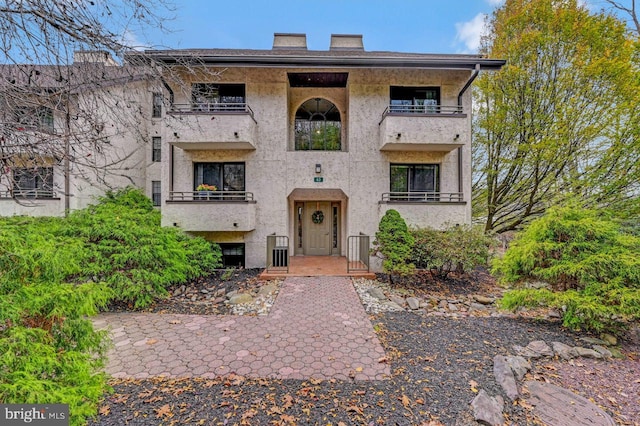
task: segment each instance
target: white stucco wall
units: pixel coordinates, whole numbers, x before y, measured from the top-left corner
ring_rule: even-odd
[[[256,122],[255,150],[232,149],[212,150],[185,150],[174,146],[173,171],[167,161],[163,162],[163,195],[168,196],[168,183],[173,173],[173,191],[193,191],[193,162],[245,162],[246,191],[253,192],[255,201],[255,229],[247,232],[205,232],[213,229],[202,229],[197,234],[218,242],[245,242],[246,267],[264,267],[266,260],[266,236],[272,233],[289,236],[292,254],[294,241],[294,202],[287,197],[296,189],[340,189],[349,199],[342,203],[341,249],[345,255],[347,236],[363,233],[373,236],[383,214],[391,207],[400,211],[410,225],[440,227],[447,223],[469,223],[471,218],[470,197],[470,132],[470,113],[462,118],[447,118],[429,117],[431,127],[424,127],[424,123],[402,123],[402,132],[412,136],[412,141],[419,142],[422,133],[432,130],[431,140],[452,144],[447,150],[381,151],[381,121],[383,112],[389,104],[389,86],[440,86],[442,105],[457,105],[457,94],[470,76],[469,71],[399,70],[350,69],[347,88],[290,88],[286,69],[231,68],[220,75],[218,83],[246,83],[246,102],[253,111]],[[458,192],[458,144],[463,146],[464,202],[410,205],[380,203],[382,193],[389,191],[390,163],[439,163],[441,176],[440,192]],[[315,97],[327,98],[339,108],[343,122],[343,152],[295,151],[292,126],[297,108],[306,100]],[[171,207],[163,219],[163,225],[173,226],[176,208]],[[193,217],[193,229],[201,219],[192,209],[184,212],[186,221]],[[212,144],[223,138],[213,131],[200,133],[197,138],[208,135]],[[188,103],[188,96],[176,95],[176,103]],[[465,112],[469,112],[470,98],[468,92],[464,98]],[[322,164],[322,174],[315,174],[315,164]],[[318,72],[314,69],[295,69],[295,72]],[[324,182],[313,182],[320,175]],[[455,133],[460,136],[453,146]],[[168,141],[162,151],[169,151]],[[202,81],[202,75],[192,81]],[[169,134],[165,139],[173,140]]]

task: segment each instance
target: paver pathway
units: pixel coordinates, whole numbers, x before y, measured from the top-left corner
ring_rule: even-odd
[[[357,380],[380,380],[391,374],[388,364],[378,362],[385,355],[349,277],[290,277],[285,279],[269,316],[217,316],[140,313],[107,313],[99,315],[94,321],[96,328],[110,329],[114,347],[108,354],[107,372],[117,378],[146,378],[154,376],[181,377],[212,377],[232,373],[252,377],[305,379],[309,378],[326,379],[333,378],[343,380],[353,377]]]

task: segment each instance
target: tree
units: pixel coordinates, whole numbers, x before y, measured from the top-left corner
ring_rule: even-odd
[[[489,35],[484,38],[482,52],[488,56],[506,58],[507,64],[500,72],[482,76],[478,82],[476,96],[478,110],[474,124],[474,214],[485,222],[485,229],[500,232],[516,229],[541,214],[550,206],[578,196],[593,205],[620,206],[630,213],[637,205],[639,167],[634,160],[640,152],[638,133],[639,79],[635,40],[629,36],[624,23],[604,12],[593,14],[573,0],[508,0],[489,20]]]
[[[172,72],[160,64],[145,60],[144,51],[131,56],[130,51],[143,47],[135,39],[150,27],[164,29],[173,9],[167,0],[123,0],[115,2],[104,0],[0,0],[0,144],[0,197],[13,196],[17,201],[26,202],[33,196],[63,192],[67,211],[75,189],[96,188],[94,196],[127,185],[144,186],[145,154],[139,148],[151,140],[144,122],[150,118],[154,93],[164,93]],[[204,78],[218,76],[216,72],[203,71],[200,75]]]
[[[615,9],[626,14],[630,18],[632,25],[635,29],[636,35],[640,35],[640,20],[638,17],[638,11],[636,6],[636,0],[630,0],[630,4],[628,6],[626,2],[622,2],[611,0],[604,0],[609,4]]]

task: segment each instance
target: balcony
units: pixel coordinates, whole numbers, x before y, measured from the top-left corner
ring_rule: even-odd
[[[21,215],[36,216],[64,216],[64,204],[56,193],[57,192],[39,189],[32,190],[0,191],[0,215],[5,216],[17,216]]]
[[[449,152],[463,145],[469,140],[470,126],[467,116],[463,111],[461,106],[425,105],[390,105],[384,112],[379,124],[380,132],[380,151],[426,151]]]
[[[257,130],[257,123],[250,107],[245,103],[216,103],[208,104],[198,103],[196,104],[173,104],[167,114],[165,122],[167,139],[169,143],[184,150],[256,150]]]
[[[169,197],[162,209],[162,226],[176,226],[186,231],[197,232],[215,232],[228,231],[247,232],[255,229],[256,217],[256,203],[253,198],[253,193],[241,191],[204,191],[182,192],[174,191],[169,193]]]
[[[382,215],[388,210],[393,209],[399,212],[406,221],[414,226],[421,227],[442,228],[448,225],[467,223],[471,220],[470,213],[470,209],[466,202],[462,193],[426,192],[390,192],[382,194],[382,198],[379,203],[380,207],[380,214]]]

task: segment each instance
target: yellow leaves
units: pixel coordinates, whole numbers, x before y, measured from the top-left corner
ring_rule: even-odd
[[[146,341],[147,346],[148,345],[152,345],[157,343],[159,341],[156,339],[150,339]]]
[[[349,412],[354,412],[361,415],[364,415],[364,413],[363,409],[357,406],[353,405],[348,407],[347,407],[346,411]]]
[[[478,393],[478,388],[477,390],[478,383],[476,381],[472,380],[470,380],[469,383],[471,391],[475,393]]]
[[[106,405],[103,405],[99,410],[99,414],[105,416],[109,415],[110,413],[110,406]]]

